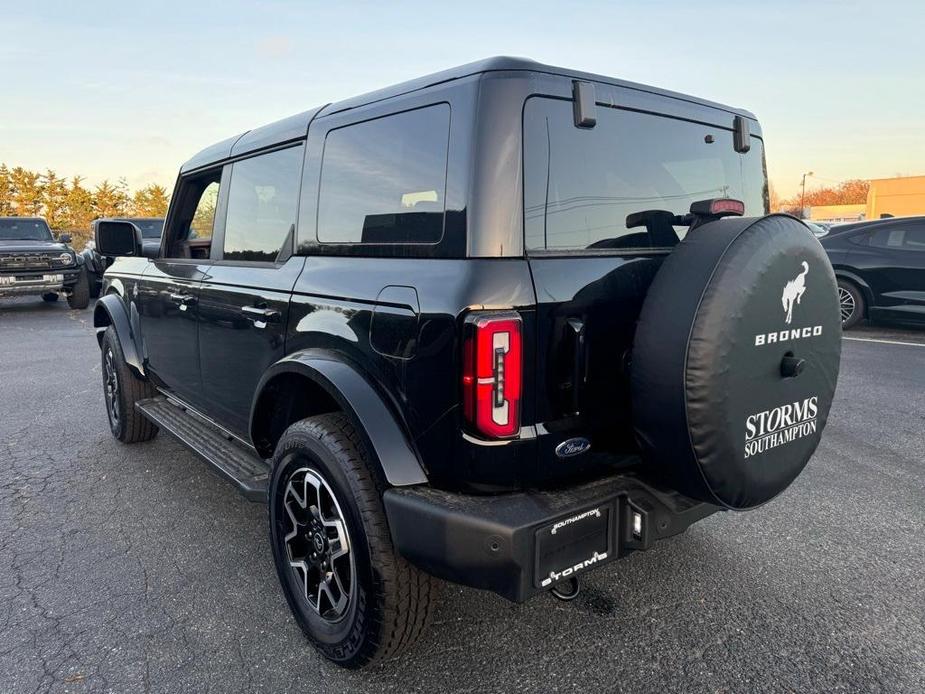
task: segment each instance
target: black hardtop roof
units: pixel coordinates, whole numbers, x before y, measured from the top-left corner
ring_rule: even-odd
[[[439,84],[487,72],[508,71],[520,71],[542,73],[576,79],[604,83],[686,101],[754,119],[754,115],[747,111],[685,94],[600,75],[547,65],[525,58],[497,56],[459,66],[312,109],[280,120],[216,143],[202,150],[181,166],[181,173],[207,166],[230,157],[273,146],[304,137],[311,121],[316,115],[328,115],[416,91]]]
[[[9,215],[5,215],[1,217],[4,219],[26,220],[35,221],[40,221],[47,224],[47,222],[44,217],[38,216],[29,216]]]

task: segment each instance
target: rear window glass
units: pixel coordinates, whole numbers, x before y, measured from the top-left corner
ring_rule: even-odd
[[[323,153],[318,210],[318,240],[329,243],[394,244],[433,244],[440,241],[443,231],[450,108],[445,103],[385,117],[331,131],[327,136]]]
[[[596,127],[588,129],[574,127],[572,102],[545,98],[530,98],[524,109],[524,192],[525,238],[527,250],[642,249],[669,247],[683,237],[686,226],[626,228],[626,215],[647,210],[664,210],[677,214],[687,213],[693,201],[730,196],[745,202],[747,216],[766,213],[766,192],[761,139],[752,137],[749,153],[741,154],[734,151],[732,130],[654,115],[598,106]]]

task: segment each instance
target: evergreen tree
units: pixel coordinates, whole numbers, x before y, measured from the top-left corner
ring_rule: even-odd
[[[95,217],[116,217],[125,216],[128,203],[128,198],[126,190],[121,181],[115,185],[105,180],[94,188],[93,194]]]
[[[132,216],[145,217],[162,217],[166,215],[169,198],[166,187],[155,184],[151,184],[136,191],[131,202],[130,209]]]
[[[22,216],[39,216],[42,209],[42,187],[39,174],[20,167],[14,167],[11,172],[11,177],[12,194],[11,198],[13,213]]]
[[[70,220],[67,213],[66,200],[68,192],[67,183],[64,179],[59,178],[53,170],[47,169],[43,177],[44,181],[42,185],[42,211],[45,218],[51,228],[56,229],[71,228]]]
[[[0,163],[0,216],[8,216],[13,214],[12,201],[12,187],[11,174],[5,163]]]

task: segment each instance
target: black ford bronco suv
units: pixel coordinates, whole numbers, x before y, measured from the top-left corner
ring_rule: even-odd
[[[113,435],[126,444],[146,440],[166,428],[233,481],[247,497],[268,502],[270,544],[284,594],[300,627],[325,657],[350,668],[397,654],[419,636],[435,606],[438,578],[492,591],[519,603],[544,590],[570,598],[583,573],[676,534],[715,511],[753,509],[781,493],[801,472],[820,440],[834,394],[840,359],[840,320],[835,278],[822,247],[803,224],[790,216],[769,215],[762,132],[752,114],[692,97],[519,59],[493,58],[306,112],[213,145],[186,162],[179,173],[157,258],[145,257],[137,227],[117,220],[97,224],[97,248],[115,257],[93,316],[101,345],[106,408]]]
[[[39,217],[0,217],[0,297],[39,295],[47,302],[56,302],[62,293],[66,295],[69,306],[75,309],[86,309],[90,301],[88,280],[82,261],[69,246],[72,237],[64,233],[56,240],[45,220]]]

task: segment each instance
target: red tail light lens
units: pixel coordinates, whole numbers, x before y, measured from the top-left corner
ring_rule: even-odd
[[[504,438],[519,434],[523,375],[522,342],[522,322],[517,314],[505,313],[501,314],[470,314],[466,321],[463,354],[463,406],[465,419],[478,433],[491,438]]]

